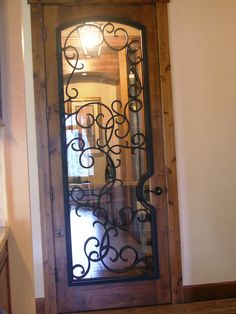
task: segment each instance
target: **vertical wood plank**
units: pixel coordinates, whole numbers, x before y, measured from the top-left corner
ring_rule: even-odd
[[[45,311],[45,298],[39,298],[35,300],[36,308],[36,314],[43,314],[47,313]]]
[[[57,44],[56,31],[59,21],[59,6],[44,6],[44,27],[45,25],[47,35],[44,43],[45,53],[45,62],[46,66],[45,71],[46,78],[47,96],[48,107],[50,112],[48,119],[49,154],[51,175],[51,183],[54,191],[53,196],[52,207],[53,217],[55,261],[57,269],[57,280],[58,280],[56,289],[57,293],[57,309],[60,313],[64,312],[64,307],[66,303],[66,293],[69,289],[68,285],[67,268],[67,262],[65,222],[68,223],[65,219],[64,197],[63,182],[63,173],[61,155],[62,157],[60,130],[60,115],[58,79],[57,50]]]
[[[9,260],[8,253],[8,242],[6,239],[5,245],[3,240],[2,244],[0,241],[0,313],[2,309],[6,311],[10,314],[12,313],[11,306],[10,284]],[[0,232],[1,234],[1,229]]]
[[[39,178],[40,194],[41,219],[42,226],[43,257],[45,293],[45,308],[47,314],[53,314],[57,313],[56,296],[56,290],[54,276],[54,272],[55,266],[54,257],[53,224],[50,195],[50,167],[48,151],[48,128],[46,116],[47,104],[45,81],[45,71],[44,46],[42,38],[43,30],[43,9],[40,4],[31,7],[32,38],[33,54],[34,81],[35,97],[36,123],[38,157]]]
[[[169,227],[170,266],[172,298],[172,303],[182,303],[183,299],[181,256],[180,240],[179,219],[178,197],[177,186],[176,160],[175,143],[174,122],[172,98],[170,55],[169,50],[169,39],[168,24],[167,5],[163,3],[156,3],[157,13],[158,40],[159,48],[160,73],[161,81],[161,95],[164,118],[163,120],[164,124],[165,157],[166,161],[166,174],[168,194],[168,205]]]
[[[167,203],[167,196],[165,192],[165,168],[163,132],[163,124],[160,86],[159,69],[159,61],[157,41],[157,30],[155,5],[146,8],[149,12],[143,18],[143,24],[146,25],[147,53],[149,81],[150,105],[151,125],[147,126],[147,133],[150,127],[152,130],[152,143],[154,172],[149,180],[151,189],[159,186],[163,188],[163,192],[161,195],[157,196],[152,193],[150,196],[150,200],[156,209],[157,229],[157,237],[156,242],[158,246],[158,255],[160,276],[160,280],[157,280],[156,284],[157,300],[157,304],[171,303],[170,290],[170,282],[171,280],[169,272],[169,268],[170,260],[168,242],[168,226]]]

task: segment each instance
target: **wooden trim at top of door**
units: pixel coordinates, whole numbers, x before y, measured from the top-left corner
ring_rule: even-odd
[[[85,5],[96,4],[107,5],[105,4],[114,5],[120,5],[139,4],[145,4],[164,3],[168,3],[171,1],[169,0],[109,0],[60,0],[27,0],[28,5],[29,4],[43,4],[48,5],[46,4],[63,5]]]

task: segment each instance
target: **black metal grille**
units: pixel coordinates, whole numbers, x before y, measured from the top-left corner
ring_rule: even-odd
[[[58,48],[61,119],[65,200],[65,212],[67,239],[69,284],[73,285],[101,281],[132,280],[158,277],[158,273],[156,233],[156,219],[155,208],[150,204],[144,191],[148,189],[147,180],[153,172],[149,104],[145,51],[144,29],[140,26],[142,33],[139,40],[132,37],[122,25],[103,20],[103,21],[89,22],[77,24],[72,28],[61,46],[61,31],[66,28],[58,28]],[[101,39],[99,45],[104,45],[114,51],[126,51],[127,71],[132,74],[128,84],[128,100],[124,103],[119,99],[115,99],[109,104],[98,101],[89,101],[80,106],[75,110],[71,110],[76,103],[80,93],[79,88],[71,87],[71,83],[78,72],[84,70],[85,66],[81,57],[82,52],[76,47],[69,44],[71,37],[86,25],[93,26],[99,30]],[[90,235],[83,244],[84,263],[76,263],[72,257],[70,212],[73,210],[78,218],[89,210],[93,217],[92,225],[94,229],[99,229],[99,235]],[[68,150],[79,156],[77,167],[89,170],[96,166],[96,154],[102,155],[106,163],[104,170],[105,182],[103,186],[87,188],[89,182],[82,182],[80,178],[73,178],[73,184],[68,175]],[[134,229],[143,229],[148,225],[152,226],[146,241],[151,248],[150,254],[144,254],[134,245],[127,243],[119,247],[113,246],[113,239],[126,234],[135,234]],[[121,175],[119,170],[124,166],[122,157],[125,151],[129,151],[134,167],[138,164],[138,171],[133,171],[135,184],[131,187]],[[90,143],[81,134],[71,138],[66,137],[68,126],[73,119],[74,126],[82,129],[86,137],[90,135],[95,126],[99,131]],[[91,266],[99,262],[108,275],[97,277],[90,276]],[[127,200],[124,204],[120,205],[116,200],[116,194],[120,191],[124,194],[132,195],[132,201]],[[107,34],[116,38],[122,37],[122,45],[114,46],[107,38]],[[71,70],[69,76],[64,80],[62,65],[64,61]],[[97,112],[88,112],[89,106],[96,106]],[[138,66],[142,71],[142,79],[137,71]],[[81,122],[81,116],[86,116],[86,123]],[[141,120],[144,116],[145,125]],[[139,243],[143,239],[138,239]]]

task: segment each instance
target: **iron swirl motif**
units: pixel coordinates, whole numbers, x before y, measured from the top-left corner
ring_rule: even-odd
[[[64,125],[67,125],[72,118],[76,126],[85,132],[90,132],[95,126],[99,131],[93,145],[79,135],[67,140],[66,147],[67,155],[69,150],[78,155],[78,167],[85,169],[93,169],[96,162],[95,153],[103,155],[106,162],[106,183],[98,189],[93,188],[89,189],[94,202],[90,202],[86,194],[86,190],[83,184],[76,184],[70,187],[67,176],[68,208],[72,202],[77,216],[80,217],[81,211],[89,208],[93,213],[94,218],[93,227],[100,229],[100,237],[92,236],[86,239],[83,248],[86,259],[86,264],[77,263],[72,266],[73,280],[78,281],[88,277],[92,263],[101,263],[105,269],[111,273],[124,273],[134,269],[138,265],[148,271],[152,263],[146,259],[152,259],[152,256],[146,256],[138,252],[137,248],[129,244],[124,245],[120,248],[115,247],[112,240],[118,237],[121,232],[130,232],[134,224],[145,224],[151,221],[151,209],[141,202],[136,194],[135,203],[139,203],[138,209],[134,204],[116,208],[116,216],[112,215],[108,207],[103,204],[114,204],[114,189],[125,187],[125,180],[120,179],[117,173],[122,164],[121,154],[126,150],[130,151],[131,156],[145,153],[147,149],[147,140],[142,125],[134,129],[132,119],[144,115],[143,88],[137,69],[138,64],[142,67],[143,59],[138,48],[139,41],[130,37],[126,29],[120,26],[116,27],[112,22],[92,23],[79,24],[70,31],[62,48],[62,52],[64,59],[71,70],[64,89]],[[127,65],[133,80],[129,82],[127,104],[118,99],[113,100],[110,105],[99,101],[89,101],[72,112],[66,109],[68,102],[73,106],[79,96],[79,89],[70,86],[76,72],[85,69],[85,65],[81,57],[81,53],[78,48],[70,44],[72,34],[85,26],[90,26],[99,30],[100,38],[99,45],[104,44],[115,52],[126,50]],[[108,34],[115,39],[122,38],[118,46],[114,45],[114,41],[109,40]],[[87,113],[90,106],[98,107],[97,113]],[[142,169],[139,175],[143,177],[145,169]],[[79,118],[85,116],[86,123]]]

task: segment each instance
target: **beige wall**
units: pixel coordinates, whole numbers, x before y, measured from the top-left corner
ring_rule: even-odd
[[[169,16],[172,70],[177,152],[178,180],[180,212],[184,284],[193,284],[236,280],[236,195],[235,191],[236,181],[236,147],[235,143],[236,135],[236,6],[236,0],[172,0],[169,5]]]
[[[26,109],[24,71],[22,41],[22,11],[21,0],[0,0],[1,22],[1,54],[3,102],[3,119],[5,123],[5,137],[6,141],[5,150],[6,185],[7,199],[8,224],[11,230],[9,241],[10,270],[11,288],[12,312],[15,314],[35,314],[34,293],[33,262],[32,255],[32,245],[29,188],[28,165],[26,123]]]

